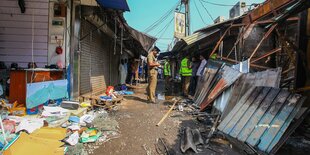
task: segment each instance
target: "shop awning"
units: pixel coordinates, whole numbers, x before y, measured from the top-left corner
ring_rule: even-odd
[[[172,50],[173,52],[176,51],[180,51],[184,49],[185,48],[190,48],[193,44],[198,42],[212,35],[213,34],[214,34],[219,31],[221,30],[217,28],[216,29],[206,32],[196,32],[193,34],[189,36],[183,38],[175,44],[175,45]]]
[[[189,36],[182,38],[182,40],[184,40],[188,46],[189,45],[190,45],[203,39],[219,31],[221,29],[217,29],[213,30],[209,32],[197,32]]]
[[[98,4],[103,7],[105,8],[118,9],[116,10],[130,11],[129,7],[126,0],[97,0]]]
[[[148,52],[151,47],[152,47],[156,40],[157,39],[153,37],[141,32],[134,29],[126,24],[127,27],[129,32],[134,39],[138,41],[146,52]]]

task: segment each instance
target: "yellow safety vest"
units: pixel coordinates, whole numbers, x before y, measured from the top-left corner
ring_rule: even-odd
[[[182,58],[180,70],[180,75],[183,76],[192,76],[192,69],[188,68],[188,61],[190,61],[186,58],[184,58],[183,60]]]
[[[165,61],[164,68],[164,75],[167,76],[171,76],[171,74],[170,65],[168,61]]]

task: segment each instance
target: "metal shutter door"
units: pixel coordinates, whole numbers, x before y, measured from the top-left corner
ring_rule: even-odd
[[[92,30],[96,30],[95,26],[86,21],[81,21],[81,37],[86,36],[81,42],[81,46],[80,69],[80,95],[92,92],[92,94],[96,94],[101,93],[105,90],[110,80],[109,75],[109,56],[110,38],[106,37],[102,32]]]

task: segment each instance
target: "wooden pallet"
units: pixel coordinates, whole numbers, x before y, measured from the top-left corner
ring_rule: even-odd
[[[102,101],[100,98],[103,94],[96,95],[92,94],[85,94],[80,96],[80,101],[83,101],[81,102],[88,100],[92,101],[91,102],[92,107],[101,107],[108,108],[112,107],[117,104],[121,103],[122,99],[123,101],[123,96],[121,96],[121,95],[116,98],[112,99],[112,101]]]

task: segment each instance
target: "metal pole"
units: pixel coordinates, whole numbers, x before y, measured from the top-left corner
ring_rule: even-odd
[[[184,0],[185,10],[185,15],[186,27],[186,31],[185,36],[189,36],[190,34],[190,13],[189,0]]]

